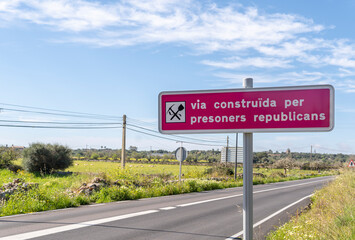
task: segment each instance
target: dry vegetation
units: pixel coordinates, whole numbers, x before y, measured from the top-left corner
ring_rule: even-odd
[[[355,171],[345,171],[344,173],[337,177],[337,179],[324,188],[318,191],[313,195],[311,209],[307,212],[299,216],[294,217],[290,222],[284,225],[268,236],[267,240],[282,239],[293,240],[316,239],[329,240],[327,239],[346,240],[355,239]]]
[[[30,173],[20,170],[16,173],[6,169],[0,170],[0,192],[10,191],[10,195],[0,197],[0,216],[48,210],[76,206],[85,204],[145,198],[176,194],[242,186],[242,180],[240,176],[235,182],[232,170],[221,165],[209,166],[183,166],[183,181],[180,185],[178,181],[179,165],[151,164],[127,164],[126,169],[120,169],[120,163],[112,162],[74,161],[74,165],[68,169],[71,173],[62,174],[56,173],[52,174]],[[336,173],[327,171],[320,173],[316,171],[289,170],[285,176],[282,169],[255,169],[254,184],[259,184],[323,176]],[[11,183],[18,182],[16,190],[13,185],[10,190],[3,187]],[[33,187],[24,189],[28,185]],[[243,169],[238,169],[240,174]],[[20,164],[20,160],[14,163]]]

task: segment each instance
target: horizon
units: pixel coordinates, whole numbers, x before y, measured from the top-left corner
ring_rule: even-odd
[[[355,154],[355,106],[355,32],[350,30],[355,19],[355,2],[346,0],[281,2],[277,1],[234,1],[230,0],[201,2],[194,0],[112,1],[66,0],[48,1],[2,0],[0,4],[0,64],[2,93],[0,97],[0,145],[12,144],[25,146],[33,142],[57,143],[76,148],[105,146],[120,149],[122,142],[122,117],[127,114],[127,146],[131,145],[143,149],[167,149],[171,151],[179,147],[181,140],[188,150],[195,149],[205,150],[225,146],[228,136],[230,146],[236,146],[235,133],[225,134],[207,134],[163,135],[158,132],[158,94],[165,91],[177,91],[242,88],[243,79],[249,77],[254,78],[254,88],[300,86],[329,84],[335,88],[335,126],[332,132],[254,133],[254,151],[284,151],[288,148],[303,152],[310,152],[311,145],[319,153],[332,153]],[[242,146],[242,137],[239,133],[238,146]]]

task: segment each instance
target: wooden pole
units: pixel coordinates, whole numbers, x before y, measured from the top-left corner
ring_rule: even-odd
[[[123,115],[123,119],[122,132],[122,142],[121,159],[121,166],[124,170],[125,166],[126,154],[125,150],[126,146],[126,115]]]

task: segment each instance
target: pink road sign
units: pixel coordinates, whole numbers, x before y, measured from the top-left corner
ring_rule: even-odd
[[[162,133],[220,133],[243,132],[266,132],[331,131],[334,125],[334,88],[330,85],[317,85],[313,86],[284,87],[272,88],[252,88],[198,91],[163,92],[159,94],[159,131]]]

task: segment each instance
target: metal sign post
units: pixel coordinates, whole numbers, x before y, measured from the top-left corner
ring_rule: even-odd
[[[183,156],[183,150],[182,143],[181,141],[181,146],[179,150],[178,151],[180,152],[180,156],[178,157],[181,157],[177,160],[179,160],[179,183],[181,183],[182,168]]]
[[[162,92],[159,95],[159,131],[164,134],[219,133],[227,133],[286,132],[307,132],[330,131],[334,128],[334,88],[330,85],[313,85],[311,86],[277,87],[271,88],[246,88],[213,90]]]
[[[182,147],[182,141],[181,143],[181,147],[177,148],[175,152],[175,156],[176,158],[179,162],[179,183],[181,183],[182,167],[182,163],[187,157],[187,153],[186,149]]]
[[[243,236],[245,240],[253,240],[253,133],[243,133],[243,156],[244,160],[243,167]],[[246,88],[253,88],[253,79],[251,78],[244,79],[243,86]]]
[[[334,126],[334,88],[330,85],[318,85],[263,88],[253,88],[253,78],[246,78],[243,82],[244,89],[230,89],[162,92],[159,95],[159,131],[164,134],[218,133],[243,133],[243,215],[243,231],[244,239],[249,240],[253,239],[253,133],[258,132],[314,132],[331,131]],[[238,149],[236,145],[236,154],[238,154]],[[183,154],[182,150],[177,152]]]

